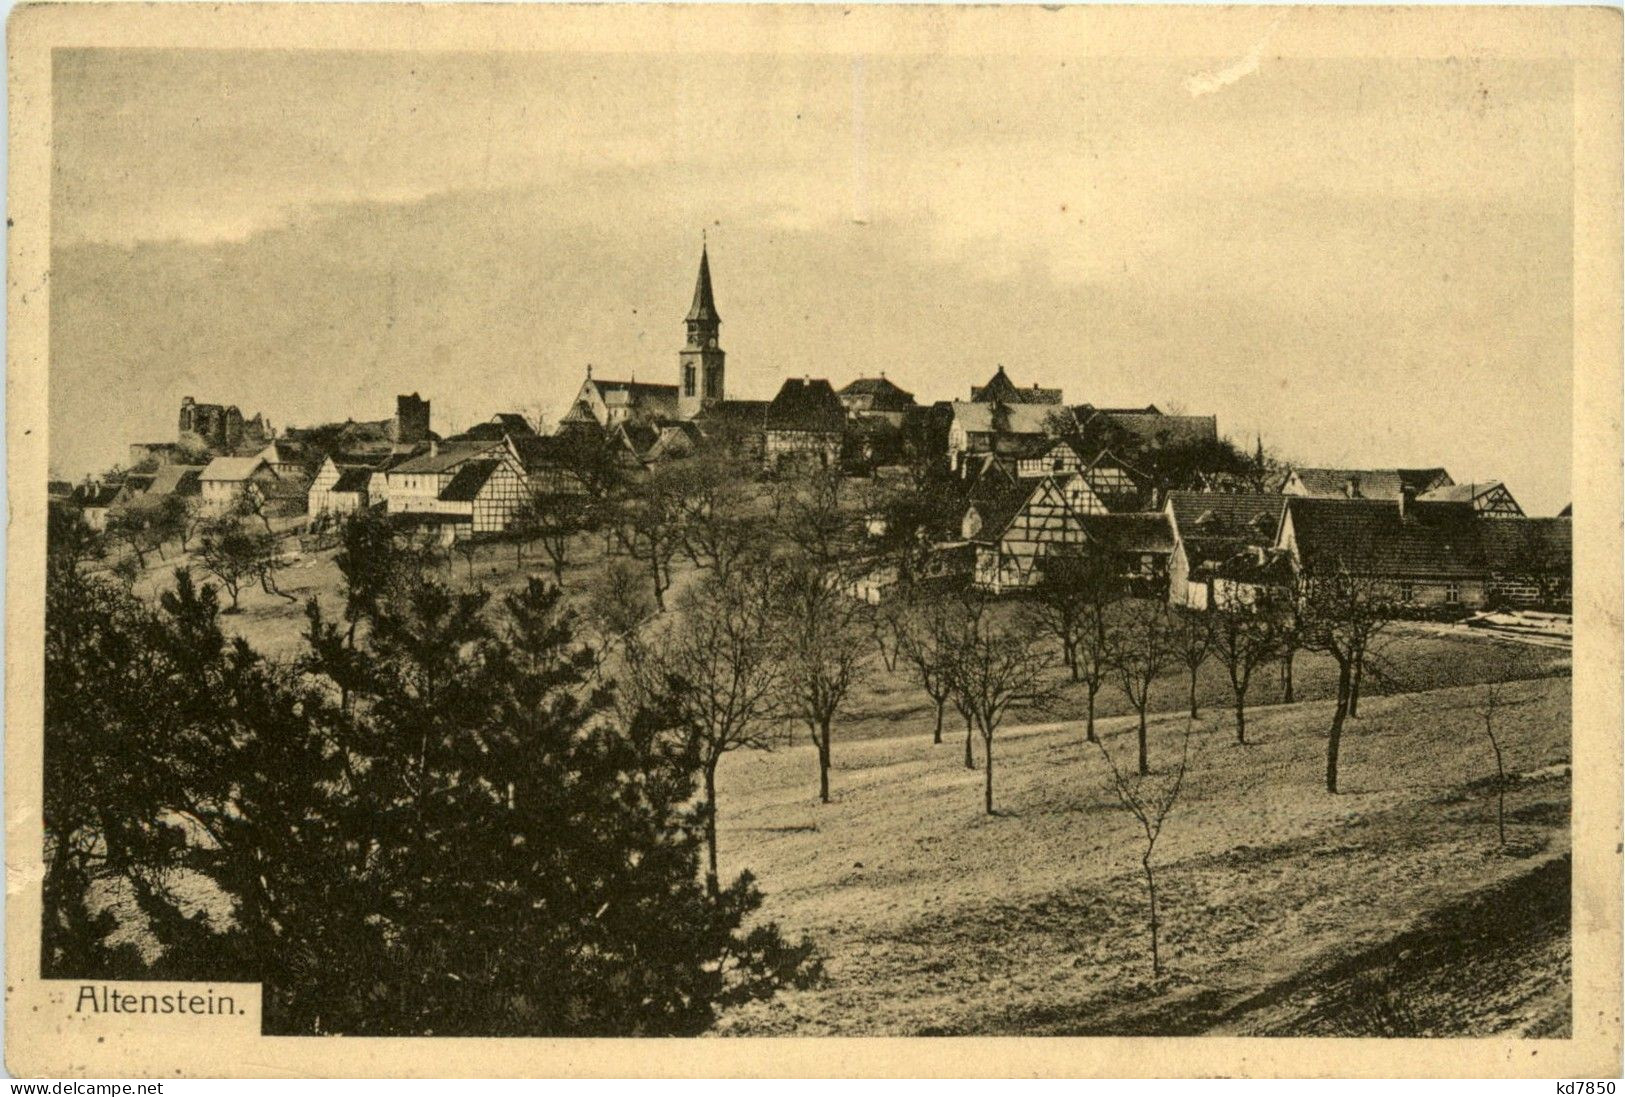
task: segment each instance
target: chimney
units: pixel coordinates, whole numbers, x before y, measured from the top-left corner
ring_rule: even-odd
[[[1362,498],[1360,488],[1358,476],[1351,476],[1346,480],[1345,487],[1345,493],[1348,498],[1353,499]]]
[[[438,456],[438,441],[431,437],[428,441],[428,452],[429,456]]]
[[[1410,517],[1415,504],[1417,492],[1414,486],[1409,484],[1402,484],[1400,489],[1399,502],[1399,516],[1402,521]]]

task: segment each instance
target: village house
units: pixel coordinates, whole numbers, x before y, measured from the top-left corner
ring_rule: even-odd
[[[968,454],[985,453],[1017,455],[1075,433],[1075,424],[1069,409],[1057,405],[1033,403],[952,402],[944,406],[948,422],[946,449],[950,467],[960,468]]]
[[[311,482],[307,497],[306,511],[310,516],[355,514],[369,507],[369,486],[375,471],[368,462],[346,455],[343,460],[330,455],[325,458]]]
[[[1487,571],[1479,528],[1492,523],[1477,521],[1469,503],[1418,503],[1408,490],[1398,499],[1288,497],[1275,546],[1290,554],[1295,571],[1311,578],[1334,570],[1383,583],[1398,602],[1413,606],[1482,607],[1488,595]]]
[[[523,415],[518,413],[498,413],[485,422],[478,424],[459,434],[445,440],[449,442],[466,441],[499,441],[505,437],[518,438],[536,436],[537,432]]]
[[[766,409],[764,427],[764,461],[770,465],[778,465],[796,459],[807,460],[821,467],[834,467],[840,459],[846,421],[845,410],[829,382],[822,379],[787,379]]]
[[[383,474],[387,487],[387,507],[390,514],[439,513],[441,495],[466,463],[481,459],[494,459],[507,462],[522,481],[525,475],[523,462],[513,444],[506,437],[493,441],[431,442],[419,452],[391,465]]]
[[[87,527],[96,531],[106,530],[109,512],[123,490],[123,482],[110,482],[95,478],[89,478],[73,488],[70,498],[71,505],[79,511]]]
[[[1066,546],[1080,546],[1089,540],[1083,520],[1085,516],[1107,514],[1106,508],[1079,473],[1062,473],[1036,482],[1024,481],[1007,491],[993,482],[979,498],[975,494],[962,522],[961,535],[977,546],[973,580],[978,587],[997,593],[1031,587],[1041,577],[1043,556]]]
[[[1169,572],[1168,597],[1170,604],[1204,610],[1229,600],[1215,597],[1216,585],[1228,587],[1245,576],[1263,578],[1247,569],[1266,565],[1265,552],[1275,547],[1286,502],[1281,495],[1186,492],[1170,492],[1165,507],[1172,538]]]
[[[248,491],[264,491],[267,485],[277,482],[278,478],[268,462],[258,457],[215,457],[199,474],[200,491],[203,509],[211,515],[225,514],[237,505]]]
[[[285,439],[269,441],[265,446],[243,456],[264,460],[279,477],[285,479],[306,475],[306,462],[308,458],[308,451],[302,443]]]

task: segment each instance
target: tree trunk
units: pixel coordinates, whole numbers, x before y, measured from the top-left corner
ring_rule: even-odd
[[[1492,717],[1486,715],[1486,726],[1497,765],[1497,818],[1499,842],[1501,849],[1506,848],[1505,815],[1504,809],[1506,782],[1502,753],[1491,726]]]
[[[1236,743],[1246,745],[1245,710],[1243,697],[1239,692],[1236,696],[1235,708],[1236,720]]]
[[[719,888],[719,880],[717,854],[718,847],[716,817],[715,763],[705,766],[705,793],[706,799],[705,820],[705,830],[708,860],[707,886],[711,894],[715,895]]]
[[[1159,926],[1154,876],[1150,863],[1151,851],[1149,847],[1142,860],[1142,864],[1148,886],[1149,908],[1149,925],[1154,977],[1160,977]]]
[[[1340,661],[1337,702],[1328,738],[1326,778],[1327,792],[1337,794],[1338,768],[1340,739],[1348,708],[1351,677],[1351,668],[1346,661]]]
[[[991,735],[983,734],[985,760],[984,804],[986,814],[990,815],[994,814],[993,807],[993,740]]]
[[[1095,718],[1096,696],[1099,688],[1098,684],[1091,683],[1088,690],[1087,707],[1086,740],[1091,743],[1098,742],[1095,725]]]
[[[972,743],[973,727],[971,717],[967,714],[965,718],[966,731],[964,764],[965,768],[971,770],[975,769]]]
[[[945,699],[938,699],[935,703],[935,719],[933,744],[942,744]]]
[[[1075,682],[1080,678],[1077,655],[1077,645],[1075,640],[1069,640],[1063,646],[1063,654],[1065,663],[1069,671],[1071,680]]]
[[[1148,759],[1148,743],[1146,705],[1149,699],[1147,694],[1146,702],[1138,706],[1139,723],[1138,746],[1138,771],[1141,776],[1146,776],[1150,774]]]
[[[1348,714],[1352,717],[1358,717],[1358,710],[1362,677],[1363,677],[1363,650],[1355,658],[1349,697]]]
[[[830,802],[829,783],[829,775],[831,746],[830,742],[831,734],[830,724],[826,720],[821,729],[818,747],[820,770],[820,800],[826,804]]]
[[[1282,659],[1281,670],[1282,703],[1292,703],[1294,699],[1293,692],[1293,667],[1294,651],[1288,650]]]
[[[1190,716],[1193,720],[1199,718],[1199,714],[1197,702],[1197,685],[1198,667],[1191,667],[1189,693]]]

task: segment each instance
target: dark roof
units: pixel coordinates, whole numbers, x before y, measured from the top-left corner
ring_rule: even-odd
[[[1438,503],[1413,503],[1403,518],[1398,501],[1364,499],[1287,497],[1287,507],[1297,544],[1299,560],[1307,571],[1344,565],[1357,574],[1394,578],[1480,576],[1484,570],[1479,527],[1497,520],[1476,520],[1470,504]]]
[[[510,438],[527,471],[542,467],[552,467],[566,462],[577,447],[576,441],[568,433],[550,436],[534,435]]]
[[[457,471],[438,497],[442,501],[468,502],[474,500],[480,491],[501,464],[499,460],[485,459],[469,460]]]
[[[1089,455],[1080,440],[1072,436],[1059,437],[1045,436],[1019,435],[1012,438],[1007,446],[996,446],[996,451],[1002,455],[1022,459],[1038,458],[1046,455],[1058,447],[1070,448],[1079,458],[1081,463],[1088,463]]]
[[[1572,517],[1572,504],[1566,504],[1559,512],[1558,516],[1560,517],[1567,518]]]
[[[98,482],[78,485],[73,489],[72,498],[73,503],[82,508],[104,508],[110,506],[122,491],[122,482],[117,483]]]
[[[1270,546],[1276,542],[1286,499],[1280,495],[1183,492],[1169,492],[1168,500],[1179,535],[1192,566],[1205,561],[1222,560],[1249,546]]]
[[[711,322],[721,322],[715,306],[706,248],[702,245],[702,253],[691,310],[685,319],[690,321]]]
[[[843,387],[838,394],[842,397],[868,397],[869,406],[876,410],[903,410],[915,406],[914,395],[882,376],[873,378],[860,378]]]
[[[1013,404],[1060,404],[1062,399],[1061,389],[1041,388],[1035,384],[1030,388],[1019,388],[1011,381],[1001,364],[994,374],[984,386],[978,387],[973,386],[971,390],[971,402],[982,403],[999,402]]]
[[[532,436],[536,433],[524,416],[517,413],[499,413],[490,420],[475,425],[460,434],[454,436],[449,440],[499,440],[504,437],[516,437]]]
[[[1166,515],[1161,512],[1135,513],[1082,515],[1079,520],[1084,532],[1090,539],[1109,551],[1124,553],[1171,553],[1173,548],[1173,535]]]
[[[1082,428],[1098,432],[1104,430],[1128,437],[1143,445],[1178,445],[1217,441],[1216,416],[1165,415],[1151,405],[1142,410],[1098,409],[1087,404],[1073,410]]]
[[[838,433],[843,430],[845,423],[845,410],[828,381],[823,379],[786,379],[766,411],[766,426],[768,430]]]
[[[1398,500],[1402,487],[1409,487],[1419,495],[1453,483],[1445,468],[1407,469],[1378,469],[1298,468],[1293,470],[1311,497],[1347,497],[1350,481],[1355,484],[1359,498]]]
[[[1516,571],[1529,561],[1531,553],[1550,560],[1572,560],[1572,519],[1568,517],[1535,518],[1525,517],[1480,518],[1478,528],[1486,565],[1493,571]]]
[[[357,493],[367,490],[373,470],[362,467],[351,467],[342,469],[339,477],[329,490],[334,492]]]

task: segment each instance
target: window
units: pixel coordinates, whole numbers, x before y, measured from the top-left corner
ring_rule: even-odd
[[[683,378],[683,396],[692,398],[695,394],[696,377],[695,372],[695,367],[691,364],[684,365]]]
[[[1401,602],[1408,603],[1413,602],[1415,594],[1414,589],[1414,584],[1408,581],[1403,581],[1399,583],[1399,598]]]
[[[1460,603],[1460,583],[1453,581],[1446,585],[1445,603],[1451,605],[1455,605]]]

